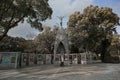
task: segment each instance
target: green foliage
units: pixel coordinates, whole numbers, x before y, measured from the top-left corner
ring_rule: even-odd
[[[0,36],[0,41],[5,35],[6,37],[7,33],[9,30],[10,29],[17,26],[19,24],[17,23],[24,22],[24,19],[27,19],[27,22],[31,24],[31,26],[40,30],[42,29],[42,26],[41,21],[47,20],[46,19],[51,17],[52,11],[48,4],[48,0],[0,0],[0,33],[1,31]]]
[[[113,56],[115,57],[111,56],[106,56],[104,60],[105,63],[120,63],[120,60],[118,56]]]
[[[12,52],[16,51],[20,51],[22,52],[27,48],[25,47],[29,45],[26,44],[27,42],[25,39],[16,37],[17,38],[9,37],[11,36],[6,36],[2,41],[1,39],[0,46],[0,51],[4,51],[2,52],[7,51],[14,51]]]
[[[34,42],[36,45],[38,53],[40,51],[42,53],[48,53],[52,54],[53,53],[55,38],[55,34],[56,30],[54,27],[54,30],[50,30],[52,29],[49,27],[44,26],[44,29],[42,33],[41,33],[35,38]]]
[[[68,26],[66,30],[68,34],[69,42],[70,40],[71,45],[73,45],[80,50],[85,49],[87,51],[94,51],[100,53],[101,53],[101,54],[104,60],[105,53],[106,53],[109,46],[111,45],[112,41],[115,42],[113,41],[118,41],[118,38],[114,38],[113,40],[113,31],[117,35],[115,26],[119,25],[119,19],[120,19],[117,14],[114,13],[111,8],[107,7],[100,7],[91,5],[87,7],[83,10],[83,13],[77,12],[75,12],[69,17]]]

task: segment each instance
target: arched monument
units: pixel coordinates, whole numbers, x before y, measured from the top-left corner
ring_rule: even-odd
[[[61,57],[61,65],[60,63],[61,66],[64,65],[65,55],[66,53],[67,59],[68,62],[67,62],[69,65],[69,52],[70,54],[69,48],[67,35],[65,31],[62,26],[60,27],[59,27],[58,31],[57,31],[55,43],[54,48],[54,64],[56,60],[55,61],[56,57],[56,53],[57,55],[58,51]]]

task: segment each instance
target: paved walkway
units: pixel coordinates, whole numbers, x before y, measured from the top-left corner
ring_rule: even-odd
[[[0,80],[120,80],[120,64],[110,64],[98,63],[100,64],[95,64],[79,65],[73,65],[61,67],[57,66],[49,65],[44,65],[33,67],[19,69],[5,70],[0,70]]]

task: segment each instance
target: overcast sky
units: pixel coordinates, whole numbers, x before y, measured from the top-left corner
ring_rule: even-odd
[[[66,27],[67,22],[70,14],[71,14],[76,11],[78,11],[82,12],[82,10],[91,4],[93,5],[97,5],[101,7],[102,6],[106,6],[112,8],[114,12],[118,14],[119,18],[120,16],[120,0],[49,0],[49,4],[51,7],[53,11],[52,18],[50,21],[49,19],[43,22],[44,25],[47,25],[53,27],[53,25],[58,24],[59,24],[60,20],[59,22],[58,16],[64,16],[63,22],[63,26]],[[19,37],[28,38],[27,35],[32,34],[36,35],[39,34],[39,31],[30,27],[30,25],[25,22],[24,24],[19,24],[18,27],[16,27],[12,29],[8,32],[8,35],[15,37]],[[117,29],[117,30],[120,34],[120,25]]]

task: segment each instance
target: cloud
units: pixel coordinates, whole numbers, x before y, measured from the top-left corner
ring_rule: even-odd
[[[117,4],[117,5],[115,9],[118,14],[119,18],[120,16],[120,2],[118,3]]]
[[[63,15],[61,16],[65,15],[65,16],[69,15],[75,11],[77,10],[78,11],[79,10],[80,11],[86,7],[87,6],[93,3],[94,0],[85,0],[83,3],[83,0],[74,0],[71,4],[71,1],[69,0],[49,0],[49,3],[53,10],[54,11],[53,16],[58,15]]]
[[[113,11],[118,14],[119,18],[120,16],[120,1],[116,4],[117,5],[113,7],[115,7]],[[119,34],[120,34],[120,26],[116,26],[118,27],[116,29]],[[120,19],[119,22],[120,24]]]
[[[16,37],[22,37],[26,39],[28,39],[28,37],[26,37],[30,35],[29,34],[37,35],[39,32],[39,31],[35,29],[30,27],[30,25],[26,22],[25,21],[22,25],[21,23],[16,27],[11,29],[8,33],[9,36]]]
[[[82,11],[84,8],[93,3],[94,0],[49,0],[49,4],[50,6],[53,10],[52,18],[50,21],[49,19],[43,22],[43,25],[45,25],[53,27],[54,24],[55,26],[55,24],[60,22],[58,18],[56,17],[59,16],[65,16],[65,17],[63,21],[63,25],[66,26],[68,19],[69,15],[76,11]],[[19,24],[18,27],[16,27],[12,29],[8,32],[8,35],[10,35],[14,37],[18,36],[19,37],[27,38],[26,36],[29,34],[33,33],[34,34],[38,34],[39,32],[39,31],[34,29],[30,27],[30,25],[25,22],[24,24]]]
[[[82,10],[86,7],[91,4],[93,4],[94,0],[83,0],[85,1],[81,0],[49,0],[49,3],[53,10],[53,12],[52,19],[50,20],[45,21],[43,24],[49,25],[52,26],[56,24],[57,23],[59,23],[59,21],[57,17],[58,16],[64,16],[66,18],[64,24],[64,26],[66,26],[68,18],[70,15],[71,14],[76,11],[81,11],[82,13]]]

